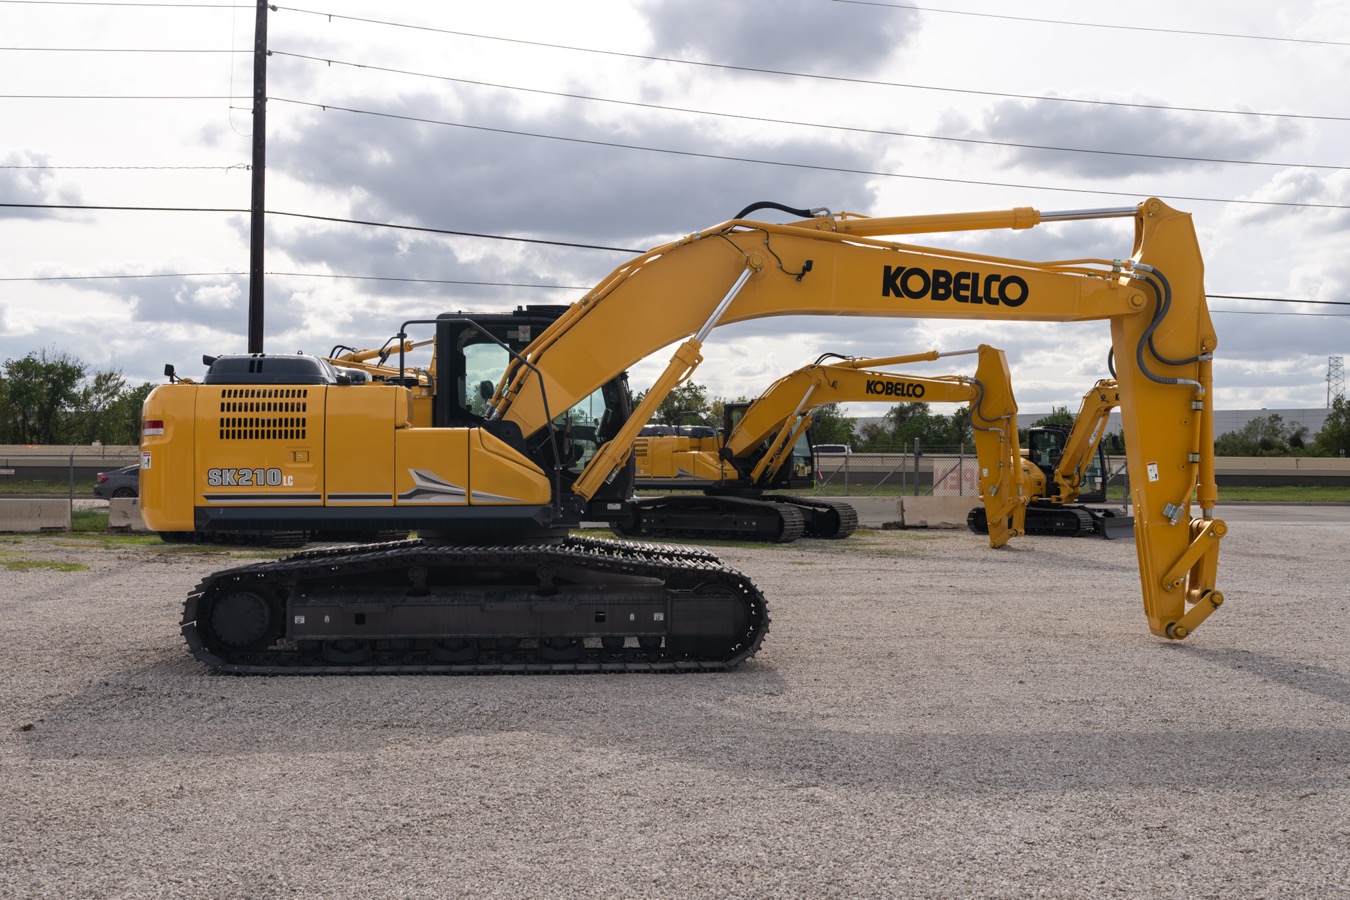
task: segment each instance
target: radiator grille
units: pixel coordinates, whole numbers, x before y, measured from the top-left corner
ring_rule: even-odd
[[[221,390],[219,434],[220,440],[301,440],[306,439],[308,388],[231,388]]]

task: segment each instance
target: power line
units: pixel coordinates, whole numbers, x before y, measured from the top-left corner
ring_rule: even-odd
[[[327,216],[277,211],[268,211],[267,215],[275,215],[346,224],[353,224],[449,235],[528,243],[582,249],[590,249],[639,255],[648,251],[644,249],[621,248],[571,242],[557,241],[442,229],[420,226],[394,224]]]
[[[253,54],[253,49],[194,49],[172,48],[130,48],[64,47],[0,47],[0,52],[42,52],[65,53],[133,53],[168,54]]]
[[[113,275],[51,276],[15,277],[0,277],[0,282],[36,282],[59,281],[114,280],[162,278],[212,277],[227,276],[247,276],[248,273],[222,272],[194,272],[190,273],[156,273]]]
[[[264,275],[282,277],[297,277],[386,282],[429,284],[444,284],[517,288],[530,288],[583,291],[591,289],[594,285],[568,285],[502,282],[456,279],[442,279],[307,272],[266,271]],[[119,280],[166,278],[248,277],[248,272],[188,272],[184,273],[149,273],[139,274],[0,277],[0,282],[37,282]]]
[[[457,236],[565,247],[576,249],[589,249],[637,255],[645,253],[645,249],[622,248],[582,243],[499,235],[402,224],[388,223],[274,210],[266,210],[265,215],[300,218],[344,224],[349,224]],[[250,209],[224,208],[117,206],[107,205],[37,204],[0,202],[0,208],[73,210],[80,211],[186,212],[241,214],[251,213]]]
[[[1256,315],[1263,316],[1306,317],[1341,318],[1350,318],[1350,314],[1342,313],[1308,313],[1241,310],[1230,310],[1213,309],[1209,311],[1214,314]],[[1296,302],[1307,302],[1305,301],[1292,301]]]
[[[33,204],[2,202],[0,208],[35,209],[49,209],[87,211],[125,211],[148,212],[197,212],[220,213],[248,213],[249,209],[225,208],[177,207],[120,206],[108,205],[45,204]]]
[[[303,101],[280,97],[269,97],[271,101],[305,106],[326,111],[331,110],[425,124],[431,124],[484,132],[527,137],[593,146],[599,146],[687,157],[859,175],[941,183],[1047,191],[1104,196],[1140,197],[1148,192],[1115,191],[1098,189],[1059,187],[969,179],[959,179],[804,163],[787,162],[596,140],[445,121],[421,117],[359,109],[332,104]],[[1327,209],[1350,209],[1348,205],[1205,197],[1168,194],[1169,198],[1191,202],[1226,203],[1260,206]]]
[[[279,6],[274,9],[335,19],[506,43],[685,66],[871,86],[1061,103],[1241,116],[1326,121],[1350,121],[1350,117],[1287,113],[1135,103],[1120,101],[1094,100],[1057,96],[1024,94],[946,87],[914,83],[894,82],[727,64],[580,47],[562,44],[496,36],[303,9]]]
[[[189,100],[232,101],[246,98],[236,95],[211,96],[207,95],[163,95],[159,96],[149,95],[47,95],[25,94],[0,95],[0,99],[68,100]]]
[[[586,291],[594,285],[570,285],[408,277],[311,272],[267,271],[267,276],[317,278],[427,284],[452,284],[495,287],[532,288]],[[187,272],[105,275],[0,277],[0,282],[26,282],[139,279],[150,278],[231,277],[246,277],[248,272]],[[1207,293],[1206,300],[1226,299],[1245,300],[1274,303],[1349,306],[1350,301],[1311,300],[1291,298]],[[1270,312],[1244,310],[1212,310],[1214,313],[1277,315],[1300,315],[1299,313]],[[1335,317],[1348,317],[1344,313],[1302,313],[1301,315],[1317,315]],[[478,235],[506,240],[533,241],[529,239],[493,235]],[[567,246],[592,246],[572,244]]]
[[[737,114],[599,97],[567,92],[521,87],[326,58],[272,49],[273,55],[360,69],[490,88],[599,103],[760,123],[819,129],[849,133],[1023,149],[1199,163],[1318,169],[1337,171],[1350,170],[1350,166],[1292,163],[1185,156],[1019,143],[1014,142],[902,132]]]
[[[39,165],[0,165],[0,169],[27,170],[220,170],[227,171],[239,169],[247,170],[252,167],[248,164],[239,163],[226,166],[152,166],[148,165],[134,166],[88,165],[63,165],[59,166]]]
[[[1267,302],[1294,303],[1301,303],[1321,305],[1331,305],[1350,306],[1350,301],[1301,300],[1289,298],[1282,298],[1258,296],[1215,294],[1210,293],[1207,297],[1214,299],[1253,300]]]
[[[646,250],[482,233],[299,213],[269,210],[266,214],[331,222],[457,236],[624,253],[634,255],[642,255]],[[0,208],[29,208],[113,211],[246,213],[240,209],[106,206],[0,203]],[[492,286],[533,286],[501,283],[445,281],[430,279],[403,279],[385,276],[332,275],[322,273],[302,273],[268,272],[269,275],[304,277],[324,277],[417,282],[478,284]],[[0,278],[0,281],[28,281],[129,278],[144,277],[191,277],[215,275],[235,275],[244,273],[181,273],[171,274],[99,276],[57,276]],[[1207,294],[1208,299],[1250,300],[1263,302],[1350,306],[1350,301],[1306,300],[1245,295]],[[589,286],[547,285],[551,288],[586,290]]]
[[[531,283],[502,281],[468,281],[456,278],[397,278],[392,275],[344,275],[328,273],[313,273],[313,271],[271,271],[266,274],[292,278],[337,278],[346,281],[376,281],[407,282],[416,285],[468,285],[478,287],[539,287],[546,290],[589,290],[596,285],[531,285]]]
[[[879,2],[875,0],[832,0],[835,2],[867,6],[912,10],[930,14],[962,16],[1087,28],[1106,29],[1193,36],[1337,46],[1350,46],[1347,42],[1260,35],[1136,26],[1049,19],[923,7],[905,4]]]
[[[0,3],[19,5],[78,6],[119,7],[139,7],[159,9],[170,8],[205,9],[253,9],[253,5],[233,4],[190,3],[154,3],[132,2],[93,2],[93,0],[0,0]]]

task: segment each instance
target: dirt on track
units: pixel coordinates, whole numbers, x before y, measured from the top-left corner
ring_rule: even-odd
[[[177,628],[183,598],[203,574],[249,560],[246,554],[35,535],[0,539],[0,897],[1102,897],[1344,897],[1350,880],[1350,644],[1343,521],[1235,527],[1223,546],[1219,582],[1229,601],[1183,644],[1152,637],[1142,616],[1133,543],[1025,537],[999,552],[963,531],[864,531],[846,541],[714,549],[764,590],[774,622],[760,654],[736,671],[713,675],[237,677],[215,675],[189,657]]]

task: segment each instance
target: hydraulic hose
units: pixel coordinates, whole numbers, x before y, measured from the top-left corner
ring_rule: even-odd
[[[1150,266],[1140,263],[1135,266],[1137,272],[1145,272],[1145,276],[1134,276],[1143,279],[1153,288],[1158,297],[1158,305],[1153,318],[1141,337],[1136,349],[1136,361],[1139,369],[1145,377],[1156,383],[1170,385],[1190,385],[1203,393],[1203,386],[1197,381],[1166,376],[1160,376],[1150,371],[1145,362],[1144,351],[1146,346],[1160,362],[1166,365],[1177,366],[1199,361],[1202,357],[1179,361],[1172,361],[1159,355],[1153,345],[1153,335],[1170,308],[1171,296],[1170,284],[1162,274]]]
[[[1168,279],[1160,272],[1145,266],[1140,266],[1141,269],[1148,269],[1152,278],[1156,278],[1162,287],[1161,295],[1161,305],[1159,311],[1155,316],[1155,320],[1160,323],[1170,309],[1172,298],[1172,291]],[[1175,366],[1180,366],[1200,361],[1203,357],[1199,355],[1188,359],[1180,360],[1172,360],[1159,353],[1153,343],[1152,334],[1150,333],[1148,345],[1154,357],[1166,365]],[[1158,285],[1153,288],[1158,292]]]
[[[821,208],[809,210],[793,208],[785,205],[770,201],[759,201],[748,206],[736,215],[733,219],[743,219],[753,212],[763,209],[774,209],[807,219],[829,212]]]

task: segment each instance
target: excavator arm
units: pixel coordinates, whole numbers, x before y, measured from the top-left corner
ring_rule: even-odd
[[[1018,458],[1016,406],[1005,354],[986,344],[976,349],[943,353],[937,351],[881,358],[853,358],[806,366],[775,382],[752,404],[725,442],[723,457],[733,461],[744,459],[767,441],[768,448],[748,474],[756,485],[772,478],[789,453],[798,436],[809,426],[811,411],[828,403],[869,401],[970,403],[972,426],[981,473],[981,492],[989,521],[995,524],[990,530],[991,546],[998,547],[1020,532],[1025,503],[1022,485],[1023,474]],[[877,369],[972,353],[979,355],[976,376],[914,376]]]
[[[1145,613],[1153,633],[1182,639],[1223,602],[1216,585],[1218,547],[1227,525],[1214,517],[1212,356],[1217,344],[1203,289],[1203,264],[1190,217],[1153,198],[1131,208],[1044,213],[1025,208],[984,213],[876,219],[842,214],[777,225],[737,219],[656,248],[619,267],[534,340],[505,374],[492,401],[491,417],[514,423],[528,437],[549,424],[545,408],[564,409],[619,372],[674,341],[685,339],[626,425],[596,454],[573,488],[588,497],[624,462],[638,431],[667,393],[690,376],[700,362],[703,343],[716,326],[776,315],[827,315],[1009,321],[1108,321],[1117,365],[1122,420],[1135,509],[1136,541]],[[1037,263],[902,243],[895,238],[913,234],[1030,227],[1047,222],[1132,216],[1135,224],[1134,244],[1127,257]]]
[[[1078,413],[1066,440],[1061,458],[1053,470],[1053,479],[1060,488],[1052,500],[1058,503],[1072,503],[1077,501],[1109,421],[1110,412],[1119,406],[1119,387],[1114,379],[1102,379],[1085,393]]]

